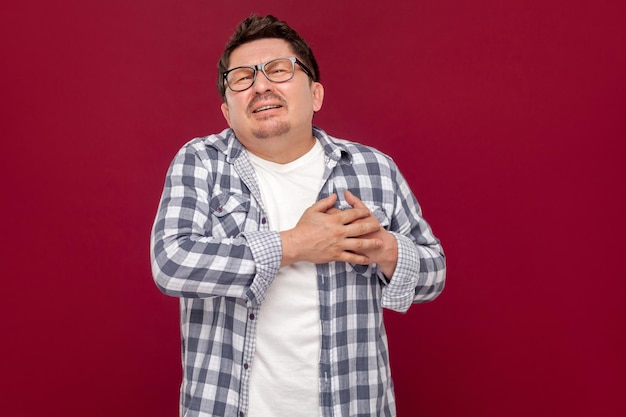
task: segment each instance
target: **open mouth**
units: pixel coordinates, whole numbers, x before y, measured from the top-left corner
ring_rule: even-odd
[[[260,107],[259,108],[254,110],[253,113],[257,113],[273,109],[277,109],[283,107],[279,105],[269,105]]]

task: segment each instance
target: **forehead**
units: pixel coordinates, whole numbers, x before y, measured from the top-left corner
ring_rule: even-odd
[[[231,53],[230,58],[229,67],[233,68],[238,66],[253,65],[259,64],[275,58],[287,57],[293,55],[292,49],[289,43],[282,39],[267,38],[269,39],[260,39],[246,43],[238,47]]]

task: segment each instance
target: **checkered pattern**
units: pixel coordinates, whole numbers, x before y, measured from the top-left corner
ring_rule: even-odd
[[[152,269],[156,284],[165,294],[180,297],[183,374],[180,416],[195,417],[222,416],[242,417],[247,414],[249,373],[254,358],[256,319],[259,308],[280,266],[282,251],[279,233],[269,230],[258,185],[246,151],[229,128],[219,134],[192,140],[179,151],[169,169],[151,240]],[[320,362],[320,416],[395,416],[395,405],[382,308],[405,312],[411,304],[433,300],[443,289],[445,278],[445,259],[440,244],[423,218],[417,201],[393,161],[385,155],[369,147],[328,136],[324,131],[314,127],[314,134],[323,146],[326,154],[325,182],[319,198],[338,193],[338,208],[350,207],[344,199],[344,190],[350,190],[370,208],[384,227],[396,236],[398,243],[398,261],[392,280],[387,280],[374,264],[369,266],[334,263],[317,265],[322,336]]]

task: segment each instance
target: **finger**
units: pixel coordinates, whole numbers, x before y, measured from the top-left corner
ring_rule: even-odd
[[[345,236],[353,238],[376,232],[382,227],[378,221],[363,221],[361,222],[354,222],[351,224],[346,225],[345,232]]]
[[[361,252],[382,247],[382,240],[378,239],[369,239],[353,238],[347,240],[343,246],[345,247],[345,250],[356,253],[361,253]]]
[[[333,207],[337,199],[337,195],[333,193],[330,196],[320,200],[314,203],[308,210],[312,210],[318,212],[325,212]]]
[[[345,251],[340,254],[338,261],[352,264],[369,265],[371,262],[367,256],[351,252]]]
[[[351,209],[343,210],[339,212],[335,213],[335,215],[339,216],[339,220],[340,220],[342,224],[346,225],[351,223],[357,220],[362,219],[369,217],[371,213],[368,209],[358,208],[353,208]]]
[[[347,189],[344,194],[346,200],[352,207],[357,208],[367,208],[363,202],[351,192]]]

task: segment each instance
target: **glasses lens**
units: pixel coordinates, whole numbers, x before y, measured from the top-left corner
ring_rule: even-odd
[[[248,88],[253,84],[254,80],[254,76],[255,70],[252,68],[238,68],[229,72],[226,79],[229,86],[232,90],[236,91],[240,91],[244,90]]]
[[[282,82],[290,80],[294,74],[294,66],[293,62],[289,59],[276,59],[265,64],[264,71],[267,77],[270,81],[277,82]]]

